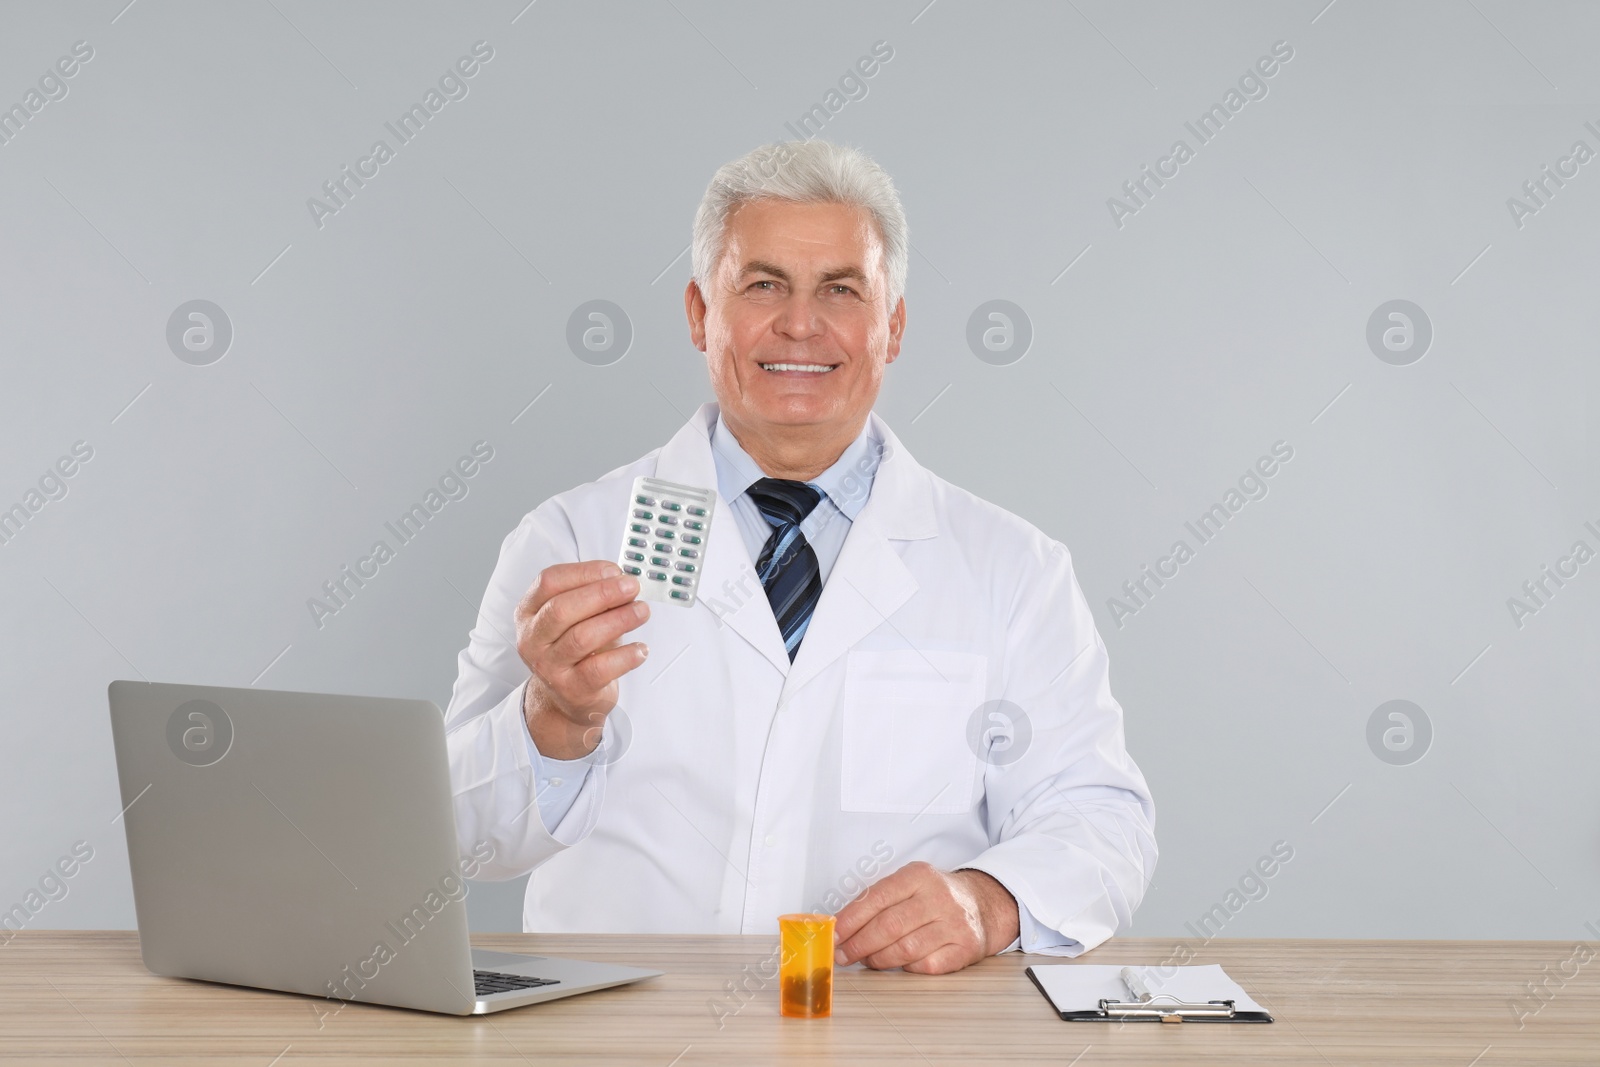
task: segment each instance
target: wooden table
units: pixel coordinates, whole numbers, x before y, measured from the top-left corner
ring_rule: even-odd
[[[354,1063],[639,1064],[667,1065],[801,1063],[1078,1064],[1433,1065],[1600,1064],[1600,957],[1577,967],[1571,943],[1233,940],[1191,943],[1194,963],[1219,963],[1279,1020],[1273,1025],[1067,1023],[1059,1020],[1022,972],[1029,963],[1061,961],[1015,954],[994,958],[957,975],[934,977],[854,969],[839,972],[831,1020],[789,1020],[778,1017],[775,985],[757,976],[774,943],[754,937],[490,935],[473,939],[481,947],[640,964],[669,972],[650,982],[482,1017],[459,1018],[366,1006],[333,1002],[152,976],[141,966],[135,932],[24,932],[0,948],[0,1063],[103,1064],[248,1064],[256,1067]],[[1129,938],[1103,945],[1084,962],[1153,964],[1171,958],[1172,940]],[[1524,986],[1552,975],[1546,1002],[1518,1026],[1513,997],[1530,1013],[1537,1004]],[[746,975],[751,994],[735,998],[728,991]]]

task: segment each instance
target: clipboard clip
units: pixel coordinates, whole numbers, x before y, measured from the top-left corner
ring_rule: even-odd
[[[1164,1023],[1182,1023],[1185,1017],[1231,1019],[1235,1014],[1235,1004],[1233,1000],[1212,1001],[1195,1003],[1185,1002],[1166,994],[1155,994],[1133,1001],[1116,1001],[1102,998],[1098,1002],[1099,1011],[1107,1018],[1142,1019],[1157,1019]]]
[[[1159,1019],[1162,1023],[1181,1023],[1185,1017],[1231,1019],[1235,1013],[1235,1002],[1231,1000],[1186,1003],[1168,994],[1153,994],[1138,971],[1129,966],[1121,970],[1121,978],[1135,999],[1130,1001],[1119,1001],[1103,998],[1098,1001],[1100,1012],[1107,1018]]]

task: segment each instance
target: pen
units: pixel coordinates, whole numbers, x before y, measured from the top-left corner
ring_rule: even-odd
[[[1127,988],[1133,1001],[1138,1002],[1147,1002],[1152,998],[1152,994],[1138,972],[1133,967],[1125,967],[1120,971],[1120,976]]]

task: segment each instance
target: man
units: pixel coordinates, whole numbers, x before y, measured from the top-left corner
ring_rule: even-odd
[[[943,974],[1009,948],[1074,955],[1098,945],[1132,917],[1156,864],[1151,794],[1125,748],[1120,708],[1109,692],[1107,658],[1065,548],[1018,518],[939,479],[916,463],[871,408],[905,331],[906,222],[890,177],[860,152],[816,141],[765,146],[718,170],[697,213],[686,307],[691,339],[705,355],[717,404],[706,404],[661,450],[540,505],[506,538],[446,714],[459,839],[493,844],[489,878],[531,873],[523,916],[526,930],[772,933],[780,913],[837,909],[838,962]],[[635,476],[717,489],[697,601],[690,610],[638,601],[638,581],[614,565]]]

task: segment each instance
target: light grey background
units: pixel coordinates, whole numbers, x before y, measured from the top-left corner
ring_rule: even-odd
[[[428,5],[111,1],[0,6],[0,105],[18,101],[59,56],[86,39],[96,54],[0,153],[0,506],[10,507],[80,439],[95,455],[1,551],[0,906],[10,906],[78,839],[96,854],[35,927],[134,925],[106,708],[106,682],[122,677],[430,698],[442,704],[502,536],[538,501],[659,446],[710,391],[681,317],[691,214],[715,166],[785,132],[878,40],[894,55],[823,132],[869,150],[897,179],[912,225],[909,333],[877,407],[922,463],[1066,542],[1107,644],[1130,743],[1157,796],[1161,865],[1133,932],[1181,937],[1279,840],[1295,855],[1225,926],[1226,936],[1574,938],[1600,916],[1600,793],[1594,692],[1600,562],[1590,562],[1519,628],[1506,602],[1579,539],[1600,550],[1594,438],[1600,161],[1589,163],[1519,228],[1505,202],[1600,123],[1599,8],[1574,1],[983,4],[951,0],[774,7],[695,1]],[[336,615],[317,627],[306,604],[480,439],[496,458]],[[495,57],[320,230],[305,205],[480,39]],[[1295,51],[1254,100],[1119,229],[1106,201],[1157,159],[1278,40]],[[1159,557],[1278,440],[1294,458],[1134,616],[1115,621],[1107,599]],[[582,363],[565,345],[568,315],[593,298],[623,306],[635,330],[630,352],[611,367]],[[180,362],[165,342],[168,316],[194,298],[216,302],[233,322],[232,349],[209,367]],[[1416,302],[1433,322],[1431,350],[1408,367],[1381,362],[1366,344],[1367,317],[1392,298]],[[991,298],[1022,306],[1035,333],[1024,359],[994,367],[967,347],[967,317]],[[1425,759],[1396,767],[1368,749],[1367,719],[1392,698],[1419,704],[1434,729]],[[516,928],[520,884],[478,887],[471,900],[479,928]]]

